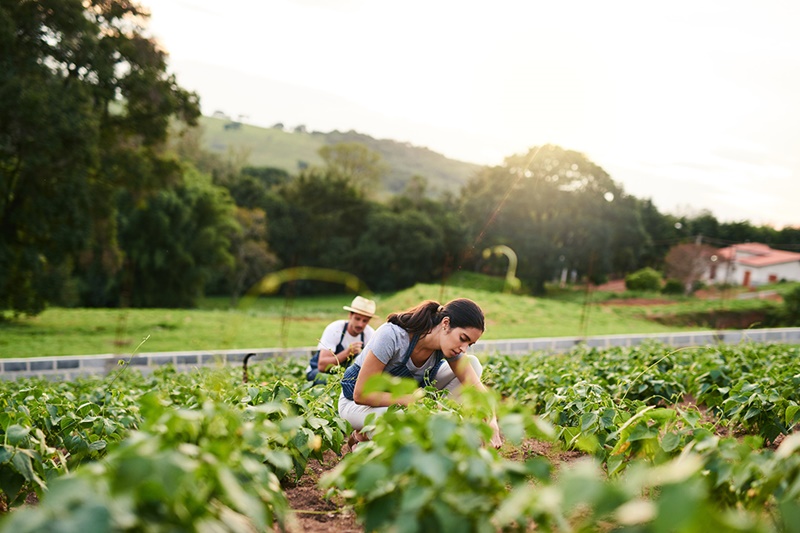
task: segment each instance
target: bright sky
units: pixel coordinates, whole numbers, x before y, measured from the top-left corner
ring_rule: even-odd
[[[800,2],[785,0],[672,1],[668,2],[569,0],[556,1],[526,0],[192,0],[141,0],[152,12],[149,28],[170,54],[170,69],[183,87],[199,92],[204,115],[219,110],[251,124],[270,126],[280,121],[290,128],[303,123],[311,131],[351,130],[426,147],[450,157],[482,164],[500,164],[505,157],[548,142],[581,152],[605,169],[631,195],[652,199],[662,212],[693,215],[706,208],[721,220],[800,227]]]

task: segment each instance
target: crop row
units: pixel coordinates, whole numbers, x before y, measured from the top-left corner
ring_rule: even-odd
[[[458,403],[431,388],[423,400],[406,409],[393,409],[370,425],[372,440],[346,456],[320,483],[353,507],[366,530],[428,531],[485,531],[525,529],[535,523],[540,530],[567,531],[594,528],[634,527],[640,530],[698,530],[712,527],[740,531],[784,531],[800,511],[800,438],[794,430],[799,421],[800,359],[797,346],[747,344],[674,350],[659,345],[605,350],[578,348],[564,355],[491,356],[484,375],[495,393],[483,396],[466,389]],[[40,503],[14,510],[0,519],[0,532],[44,531],[63,521],[95,532],[174,529],[236,531],[284,526],[290,511],[280,481],[303,476],[309,460],[330,451],[339,455],[350,428],[337,414],[337,379],[325,387],[311,387],[303,380],[301,363],[274,359],[251,368],[251,381],[243,385],[238,369],[224,368],[183,373],[164,367],[148,377],[122,367],[113,376],[60,382],[30,379],[4,383],[0,416],[0,491],[7,506],[16,507],[34,493]],[[583,459],[572,464],[556,464],[542,456],[509,459],[530,438],[581,451]],[[483,446],[491,431],[485,420],[495,412],[508,442],[498,451]],[[402,392],[409,384],[388,379],[384,385]]]

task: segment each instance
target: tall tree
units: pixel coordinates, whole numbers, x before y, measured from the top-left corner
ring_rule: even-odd
[[[380,154],[369,149],[366,145],[356,142],[349,142],[323,146],[318,151],[319,155],[325,162],[328,171],[349,179],[360,193],[365,196],[374,196],[383,176],[387,172],[387,168]]]
[[[226,188],[211,184],[211,177],[190,168],[176,186],[164,189],[142,201],[128,193],[122,194],[119,238],[126,255],[126,268],[127,286],[122,288],[130,294],[130,305],[138,307],[192,307],[204,293],[205,286],[217,270],[234,268],[234,259],[229,251],[231,237],[242,231],[234,216],[234,205]]]
[[[527,154],[508,157],[502,166],[486,169],[469,182],[462,194],[463,212],[470,225],[476,252],[495,245],[509,245],[519,259],[517,276],[535,292],[543,292],[545,282],[554,279],[563,267],[596,280],[602,279],[618,265],[631,264],[648,238],[635,211],[635,206],[605,171],[582,154],[551,145],[531,149]],[[626,251],[622,250],[623,245],[630,248]]]
[[[5,0],[0,8],[0,135],[0,309],[32,314],[42,311],[48,299],[47,282],[55,268],[72,257],[81,263],[87,280],[93,279],[89,272],[119,267],[121,256],[117,243],[115,194],[123,188],[137,193],[152,191],[177,178],[179,165],[161,153],[172,115],[191,123],[199,114],[196,95],[184,91],[166,71],[166,54],[143,33],[147,13],[129,0]]]
[[[694,284],[701,279],[703,275],[711,264],[711,257],[715,255],[716,248],[698,243],[694,244],[684,243],[672,247],[666,255],[665,260],[666,274],[670,278],[679,280],[683,285],[685,294],[690,294],[694,288]]]
[[[264,207],[269,223],[269,245],[285,267],[302,266],[321,267],[353,272],[353,250],[360,235],[364,230],[371,205],[360,196],[350,180],[338,174],[318,169],[309,169],[269,194]]]

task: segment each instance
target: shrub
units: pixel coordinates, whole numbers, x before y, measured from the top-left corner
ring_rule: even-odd
[[[657,271],[649,267],[645,268],[632,273],[626,276],[625,281],[626,289],[634,291],[658,291],[661,289],[662,281],[662,275]]]
[[[784,296],[784,315],[785,325],[792,326],[800,325],[800,286],[798,286]]]
[[[680,280],[671,278],[667,279],[662,289],[662,293],[666,294],[675,295],[684,294],[684,289],[683,285]]]

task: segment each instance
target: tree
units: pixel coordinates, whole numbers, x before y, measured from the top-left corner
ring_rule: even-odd
[[[519,259],[517,276],[536,293],[544,292],[544,283],[554,278],[562,267],[575,271],[594,280],[600,280],[615,268],[616,264],[627,266],[634,263],[647,239],[633,202],[628,201],[621,187],[616,184],[605,171],[582,154],[551,145],[546,145],[506,159],[502,166],[484,169],[469,182],[462,193],[462,211],[474,240],[474,251],[498,245],[506,245],[514,251]]]
[[[261,209],[249,209],[241,207],[236,207],[235,217],[238,224],[237,230],[230,235],[230,249],[234,262],[217,271],[212,282],[211,290],[219,294],[228,294],[231,298],[231,305],[235,306],[239,297],[260,280],[269,272],[275,270],[278,264],[278,259],[269,249],[267,242],[267,222],[265,212]]]
[[[226,189],[212,184],[209,176],[188,168],[181,183],[172,188],[164,189],[142,201],[130,194],[123,194],[121,209],[119,237],[121,244],[127,255],[126,262],[131,306],[140,307],[192,307],[203,294],[206,284],[219,269],[233,268],[234,260],[229,251],[231,235],[241,231],[234,217],[234,205]]]
[[[432,221],[428,216],[415,210],[407,210],[400,212],[392,212],[386,209],[376,207],[370,211],[357,245],[353,252],[354,264],[354,271],[372,290],[379,291],[397,290],[409,287],[418,282],[428,282],[432,280],[434,271],[440,271],[445,257],[443,229]]]
[[[667,277],[679,280],[683,284],[685,294],[691,294],[695,282],[699,281],[710,265],[711,257],[715,255],[716,249],[708,245],[684,243],[674,246],[670,249],[665,258],[665,266]]]
[[[353,249],[364,228],[371,205],[362,198],[347,178],[319,169],[309,169],[282,186],[277,187],[268,193],[263,207],[269,220],[269,245],[278,258],[285,267],[308,266],[330,268],[354,273]]]
[[[153,40],[144,37],[142,24],[148,14],[135,4],[126,0],[91,1],[73,0],[9,0],[0,6],[0,157],[0,309],[32,314],[40,312],[48,300],[47,282],[56,266],[72,262],[81,268],[85,284],[92,284],[94,271],[119,268],[121,256],[117,241],[115,196],[122,188],[139,195],[174,181],[181,167],[162,152],[171,116],[192,123],[200,113],[196,95],[182,90],[166,72],[166,56]]]
[[[371,150],[365,144],[354,142],[349,142],[323,146],[317,152],[325,162],[327,170],[349,179],[362,195],[368,196],[376,189],[387,170],[380,154]]]

